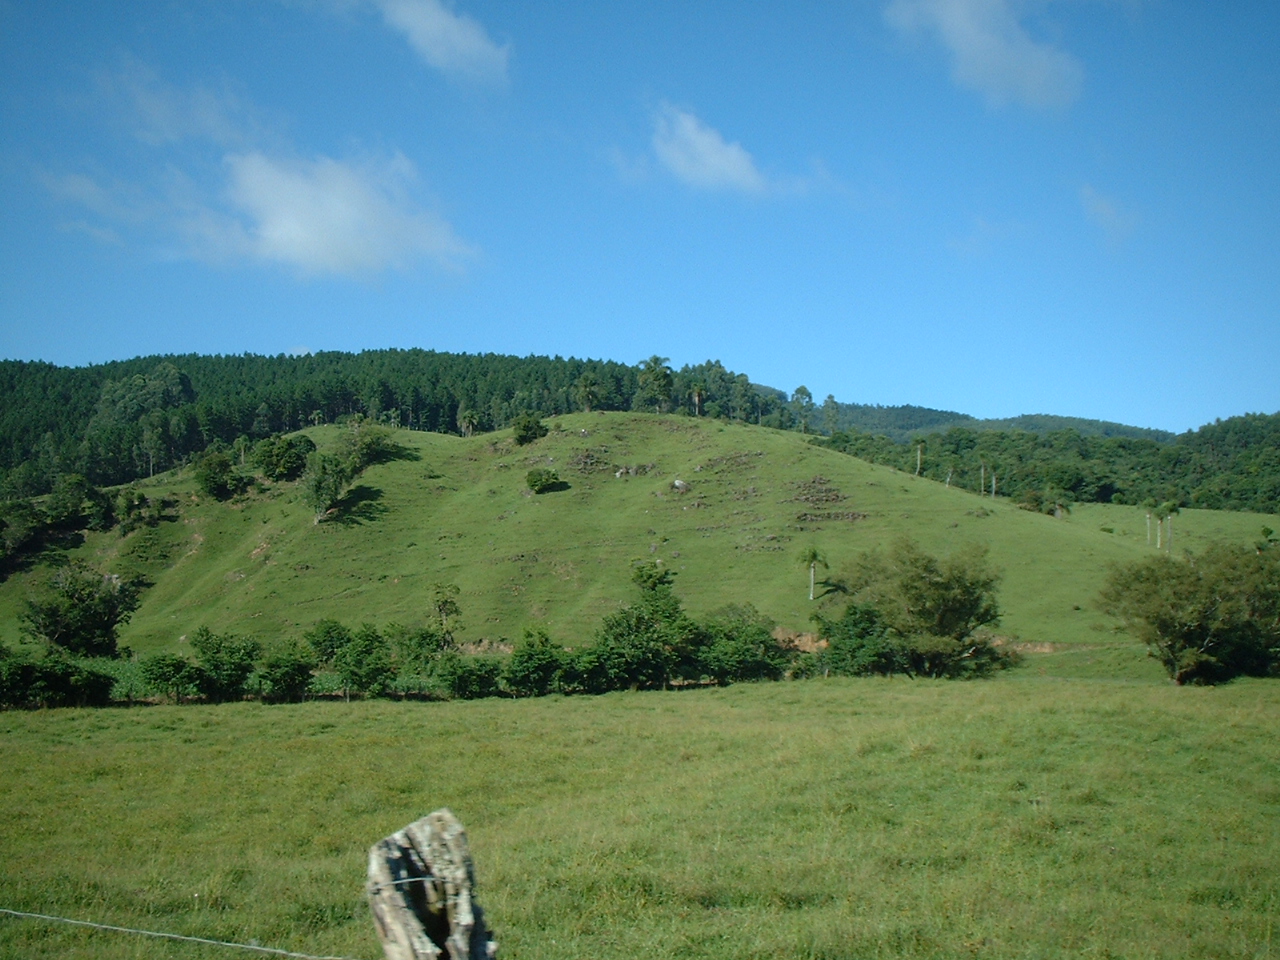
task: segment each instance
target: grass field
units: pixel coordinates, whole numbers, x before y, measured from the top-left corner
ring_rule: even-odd
[[[381,956],[361,894],[366,847],[436,806],[451,806],[470,831],[485,906],[506,958],[561,960],[668,956],[693,958],[1056,957],[1271,957],[1280,947],[1280,760],[1275,749],[1280,689],[1273,681],[1241,681],[1216,689],[1180,689],[1158,679],[1089,679],[1051,655],[992,681],[821,680],[674,693],[623,693],[591,698],[443,703],[313,703],[272,708],[257,704],[0,713],[0,907],[369,960]],[[229,955],[221,950],[0,918],[0,956],[18,958],[191,958]]]
[[[826,554],[835,575],[861,552],[906,534],[934,553],[983,543],[1002,574],[1003,631],[1031,643],[1088,644],[1114,641],[1113,622],[1094,608],[1109,563],[1131,561],[1149,552],[1143,512],[1133,507],[1083,505],[1059,520],[815,447],[798,434],[714,421],[611,413],[555,417],[549,437],[515,448],[507,432],[468,439],[398,430],[404,458],[371,467],[360,479],[341,518],[317,526],[296,485],[285,483],[225,504],[199,497],[189,477],[168,474],[144,485],[150,494],[176,498],[173,520],[128,535],[92,534],[74,554],[112,572],[145,574],[154,584],[120,639],[139,653],[178,648],[179,638],[202,625],[271,640],[297,635],[320,618],[412,625],[425,619],[432,583],[446,581],[460,584],[465,641],[519,637],[526,626],[541,626],[570,646],[587,642],[603,616],[631,597],[627,564],[636,557],[661,559],[679,573],[676,589],[694,615],[748,600],[791,631],[806,631],[815,605],[807,601],[807,572],[796,558],[810,544]],[[1175,549],[1200,549],[1213,538],[1249,543],[1276,517],[1190,510],[1175,519]],[[0,584],[0,642],[16,645],[22,600],[48,571],[39,565]],[[570,487],[560,492],[531,496],[523,478],[532,467],[555,468]],[[340,427],[310,431],[322,446],[338,442]],[[684,495],[671,489],[675,478],[689,484]],[[615,476],[618,467],[636,468],[635,475]],[[860,519],[812,517],[866,514]]]
[[[800,549],[817,545],[837,573],[862,551],[907,534],[935,553],[983,543],[1001,572],[1002,632],[1023,641],[1024,664],[989,681],[813,680],[685,691],[517,701],[254,704],[0,713],[0,907],[367,960],[380,956],[361,891],[367,845],[438,806],[451,806],[470,831],[485,904],[506,958],[602,960],[648,956],[846,960],[881,957],[1280,957],[1280,772],[1280,685],[1252,679],[1213,689],[1177,688],[1094,604],[1108,566],[1150,554],[1140,509],[1086,504],[1058,520],[810,446],[795,434],[682,418],[595,413],[558,418],[550,436],[520,449],[502,434],[466,439],[399,431],[404,454],[363,474],[339,519],[316,525],[295,484],[279,484],[224,504],[197,496],[190,478],[166,474],[145,486],[178,502],[170,520],[128,535],[92,534],[69,555],[153,582],[121,640],[140,653],[182,648],[179,638],[201,625],[273,640],[297,635],[317,619],[418,623],[437,580],[460,584],[466,641],[517,636],[529,624],[577,646],[631,593],[627,567],[634,557],[660,558],[679,573],[675,588],[694,615],[748,600],[790,630],[806,630],[812,611]],[[223,951],[0,917],[0,958],[207,958]],[[1274,517],[1189,510],[1175,519],[1175,550],[1253,540]],[[48,568],[37,565],[0,583],[0,642],[19,644],[18,610]],[[569,489],[532,497],[523,478],[533,466],[556,468]],[[311,431],[321,446],[338,442],[338,427]]]

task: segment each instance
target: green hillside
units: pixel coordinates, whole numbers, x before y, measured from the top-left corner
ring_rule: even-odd
[[[968,544],[986,544],[1002,576],[1003,632],[1033,644],[1125,643],[1093,604],[1108,564],[1148,553],[1144,514],[1134,507],[1083,505],[1061,521],[811,445],[799,434],[712,420],[622,413],[591,413],[554,417],[548,437],[518,448],[508,432],[468,438],[403,430],[394,434],[402,453],[362,474],[340,514],[319,525],[296,483],[276,483],[224,503],[198,494],[188,475],[166,473],[143,485],[150,496],[172,498],[165,522],[129,533],[89,533],[72,555],[120,574],[142,573],[153,583],[120,640],[141,654],[171,647],[197,626],[253,635],[267,642],[296,635],[320,618],[410,625],[425,620],[431,587],[441,581],[460,585],[464,643],[517,638],[526,626],[539,625],[570,646],[588,642],[601,617],[632,596],[627,566],[636,557],[660,559],[678,573],[676,589],[695,616],[729,603],[751,602],[785,628],[803,633],[819,604],[807,601],[807,577],[797,555],[812,544],[828,557],[834,575],[862,551],[908,534],[929,551],[945,553]],[[1199,549],[1214,538],[1249,542],[1267,519],[1248,514],[1188,510],[1175,520],[1175,549]],[[0,642],[18,644],[21,601],[47,573],[47,560],[0,584]],[[525,474],[537,466],[556,470],[569,488],[535,496],[526,487]],[[337,443],[344,427],[324,426],[309,431],[322,449]]]

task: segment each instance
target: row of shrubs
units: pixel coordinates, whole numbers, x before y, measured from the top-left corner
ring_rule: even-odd
[[[458,614],[455,586],[437,585],[434,606],[438,621],[430,627],[348,627],[332,619],[318,622],[300,640],[265,651],[257,641],[199,629],[188,639],[191,657],[166,652],[136,660],[103,658],[78,662],[61,652],[42,661],[4,657],[0,705],[53,706],[151,698],[179,701],[220,702],[255,697],[270,702],[295,701],[314,696],[423,696],[439,698],[523,697],[698,686],[831,675],[980,676],[1013,663],[1012,656],[973,631],[995,620],[994,578],[970,563],[937,561],[906,543],[887,557],[874,558],[876,572],[838,618],[814,617],[824,644],[806,653],[775,638],[775,623],[748,605],[727,607],[699,621],[687,614],[672,588],[673,574],[655,562],[635,564],[636,600],[603,619],[592,644],[570,650],[541,631],[528,631],[508,655],[469,655],[458,650],[448,625]],[[911,594],[919,577],[934,585],[934,602]]]

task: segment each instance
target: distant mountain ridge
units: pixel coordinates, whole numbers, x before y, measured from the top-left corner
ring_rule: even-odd
[[[216,450],[233,450],[242,463],[252,445],[274,435],[356,417],[407,430],[468,435],[503,429],[521,415],[556,416],[578,411],[670,413],[825,436],[836,450],[928,475],[942,467],[937,455],[924,459],[915,438],[929,438],[930,452],[948,451],[942,481],[994,469],[1004,491],[1089,500],[1157,499],[1217,508],[1274,511],[1280,503],[1280,415],[1235,417],[1180,434],[1110,422],[1039,414],[989,420],[920,406],[841,403],[831,396],[819,403],[803,385],[790,393],[760,384],[714,360],[674,369],[656,355],[633,365],[601,360],[389,349],[285,356],[187,354],[144,357],[74,368],[38,362],[0,361],[0,501],[14,502],[50,493],[63,477],[105,488],[148,477]]]
[[[1060,430],[1074,430],[1084,436],[1111,437],[1124,437],[1153,440],[1160,443],[1172,442],[1176,435],[1172,432],[1099,420],[1046,414],[1026,414],[1013,417],[980,419],[967,414],[912,405],[885,406],[868,404],[838,403],[838,413],[834,428],[824,425],[828,432],[856,430],[860,432],[886,436],[902,444],[918,434],[941,433],[955,426],[977,431],[1003,430],[1022,431],[1043,435]]]

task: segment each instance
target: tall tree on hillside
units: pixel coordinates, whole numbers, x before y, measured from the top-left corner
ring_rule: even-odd
[[[662,413],[670,402],[673,384],[673,376],[671,368],[667,365],[669,358],[654,355],[639,363],[638,389],[635,406],[645,408],[652,407],[655,413]]]
[[[479,416],[473,409],[464,409],[460,408],[457,414],[457,424],[460,432],[463,437],[471,437],[479,424]]]
[[[693,401],[695,417],[702,417],[702,406],[706,396],[706,386],[700,381],[694,381],[690,387],[690,396]]]
[[[440,632],[447,642],[452,642],[452,633],[449,626],[449,618],[461,616],[461,609],[457,601],[461,589],[454,583],[437,582],[433,587],[432,607],[440,623]]]
[[[833,394],[828,394],[822,405],[822,420],[824,432],[830,435],[835,433],[839,427],[839,404]]]
[[[816,568],[821,565],[824,569],[828,568],[828,564],[823,554],[819,552],[815,546],[811,546],[802,551],[800,558],[800,562],[809,568],[809,601],[815,600],[816,574]]]
[[[575,398],[585,412],[589,413],[600,404],[603,388],[599,378],[591,369],[582,373],[575,383],[574,388]]]
[[[793,393],[789,404],[792,414],[802,433],[808,433],[810,424],[814,414],[815,406],[811,393],[806,386],[802,385],[797,387]]]

